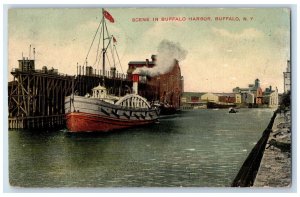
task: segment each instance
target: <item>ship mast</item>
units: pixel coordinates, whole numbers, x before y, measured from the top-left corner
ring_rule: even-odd
[[[104,8],[102,8],[102,19],[103,23],[102,26],[103,30],[102,28],[103,35],[103,39],[102,37],[103,41],[102,55],[103,61],[103,67],[102,71],[103,69],[103,76],[102,74],[103,79],[102,77],[103,83],[104,88],[105,86],[105,50],[106,52],[105,47],[105,42],[104,44],[105,38],[104,28],[105,24],[104,13]]]

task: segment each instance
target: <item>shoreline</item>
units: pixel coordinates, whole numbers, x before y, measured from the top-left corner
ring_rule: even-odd
[[[273,115],[267,127],[263,132],[262,136],[249,154],[245,161],[241,167],[231,186],[234,187],[286,187],[291,186],[291,121],[291,117],[290,110],[286,111],[283,113],[277,109],[273,114]]]
[[[267,145],[265,149],[263,157],[254,183],[253,187],[290,187],[292,183],[291,164],[291,115],[289,110],[285,113],[277,113],[272,129],[272,131],[269,137]]]

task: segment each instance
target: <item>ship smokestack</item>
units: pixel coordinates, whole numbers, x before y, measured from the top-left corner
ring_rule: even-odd
[[[133,94],[138,94],[138,86],[139,78],[139,74],[134,74],[132,75],[133,83],[133,89],[132,87],[133,91]]]

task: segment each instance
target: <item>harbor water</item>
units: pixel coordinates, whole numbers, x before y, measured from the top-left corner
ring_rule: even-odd
[[[229,187],[249,153],[261,136],[268,124],[273,113],[273,109],[240,109],[237,114],[228,113],[227,109],[214,110],[209,109],[186,111],[179,114],[161,118],[158,124],[108,133],[94,133],[72,134],[66,132],[66,130],[48,131],[9,130],[9,181],[12,186],[31,187]]]

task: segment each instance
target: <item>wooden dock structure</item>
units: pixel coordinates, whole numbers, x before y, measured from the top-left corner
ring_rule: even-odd
[[[126,75],[114,72],[114,70],[106,72],[104,78],[101,74],[100,76],[101,70],[97,71],[88,66],[84,67],[77,66],[77,75],[72,76],[64,74],[58,73],[57,69],[48,69],[45,66],[40,70],[35,69],[34,60],[27,59],[23,58],[22,60],[19,60],[19,68],[12,69],[13,81],[8,83],[8,100],[9,114],[8,121],[9,129],[22,129],[51,128],[62,127],[65,125],[64,108],[65,97],[71,94],[73,87],[75,93],[79,95],[84,95],[92,90],[92,88],[103,82],[103,77],[108,92],[113,94],[122,95],[129,91],[133,82],[128,80]]]

